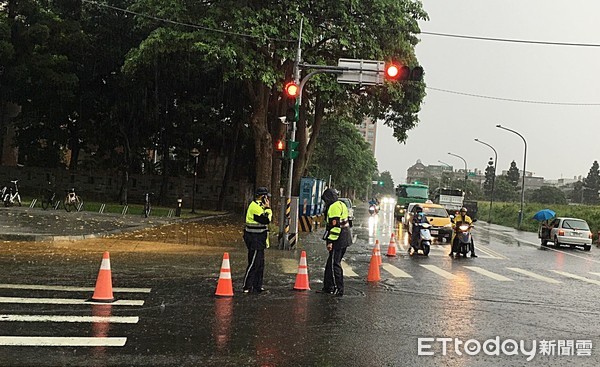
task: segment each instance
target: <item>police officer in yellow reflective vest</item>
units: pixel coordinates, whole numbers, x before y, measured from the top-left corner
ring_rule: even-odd
[[[243,289],[244,293],[264,291],[263,284],[264,262],[264,250],[269,247],[268,234],[268,225],[271,221],[272,217],[272,211],[270,208],[270,195],[267,188],[263,187],[259,187],[256,192],[255,198],[249,205],[246,214],[245,226],[243,238],[248,249],[248,264],[245,275]]]
[[[341,262],[347,248],[352,242],[350,227],[348,220],[348,208],[343,202],[338,200],[338,196],[337,191],[329,188],[322,193],[322,199],[325,203],[325,210],[326,230],[323,238],[326,242],[327,249],[329,254],[325,269],[324,278],[324,284],[321,292],[342,296],[344,292],[343,273]]]

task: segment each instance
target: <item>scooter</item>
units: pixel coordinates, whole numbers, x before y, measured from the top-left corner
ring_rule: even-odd
[[[373,215],[378,213],[379,211],[379,207],[376,205],[370,205],[369,207],[369,211],[370,215]]]
[[[411,243],[411,246],[414,250],[413,254],[418,254],[418,251],[421,250],[424,256],[428,256],[433,238],[432,237],[430,232],[431,224],[427,223],[419,223],[413,225],[413,231],[418,229],[419,234],[416,245]],[[418,226],[418,228],[415,227]]]
[[[457,228],[458,228],[456,232],[453,246],[453,250],[457,255],[462,254],[463,257],[467,257],[468,252],[470,251],[470,247],[473,241],[472,237],[471,230],[474,226],[473,224],[463,223],[459,223]]]

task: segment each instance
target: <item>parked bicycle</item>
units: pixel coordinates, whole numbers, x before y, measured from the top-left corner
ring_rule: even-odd
[[[10,181],[12,182],[14,186],[14,191],[12,186],[7,189],[6,186],[3,190],[3,195],[2,199],[5,207],[8,207],[17,204],[20,206],[22,205],[20,196],[18,190],[18,186],[17,184],[18,180]]]
[[[70,188],[72,189],[65,191],[67,192],[65,198],[63,202],[64,207],[67,212],[69,212],[72,210],[80,211],[83,205],[83,201],[82,200],[75,192],[75,188]]]
[[[41,200],[41,205],[43,209],[43,210],[47,210],[49,207],[54,208],[57,206],[56,193],[54,189],[50,187],[47,187],[44,194],[42,199]]]
[[[151,195],[155,195],[154,194],[150,192],[146,192],[145,194],[145,198],[143,214],[145,218],[148,218],[150,216],[151,208],[151,204],[150,199]]]

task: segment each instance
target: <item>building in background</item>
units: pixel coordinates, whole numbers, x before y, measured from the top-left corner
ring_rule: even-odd
[[[377,125],[376,121],[369,117],[366,117],[358,127],[359,131],[363,137],[370,145],[372,153],[375,154],[376,144],[376,137]]]

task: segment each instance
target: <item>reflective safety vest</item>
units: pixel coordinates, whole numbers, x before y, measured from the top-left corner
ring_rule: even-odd
[[[457,231],[458,229],[457,224],[463,222],[470,225],[471,223],[472,225],[472,219],[467,215],[463,216],[459,214],[460,215],[456,216],[453,220],[454,224],[454,230]]]
[[[327,223],[325,240],[330,241],[336,241],[339,237],[341,233],[342,228],[349,227],[348,217],[349,215],[348,208],[343,202],[339,200],[330,205],[326,214],[326,219]]]
[[[270,208],[264,209],[261,204],[257,201],[252,201],[249,206],[247,210],[246,217],[246,222],[245,231],[251,233],[262,233],[268,231],[268,225],[271,221],[272,217],[272,211]]]

